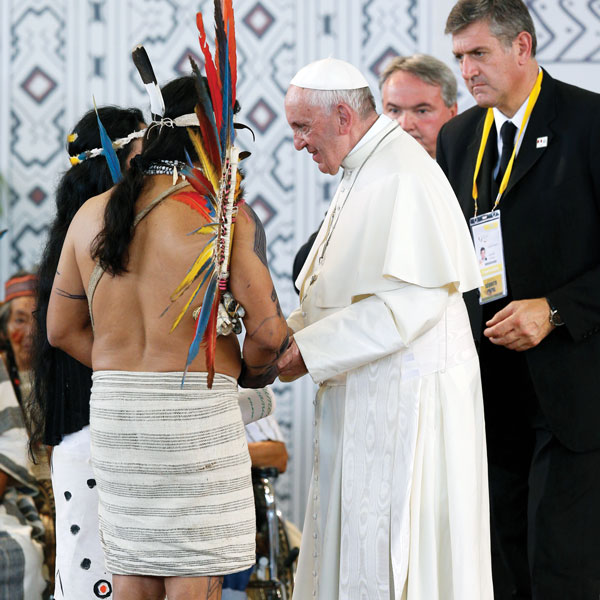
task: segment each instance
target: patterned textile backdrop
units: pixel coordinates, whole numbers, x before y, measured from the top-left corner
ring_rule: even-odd
[[[0,5],[0,228],[9,230],[0,242],[0,281],[16,270],[35,265],[53,212],[53,192],[59,175],[68,167],[64,138],[80,115],[91,106],[93,95],[99,105],[107,103],[147,108],[147,100],[128,56],[133,45],[143,42],[152,58],[160,83],[188,71],[187,55],[192,54],[200,62],[194,16],[196,9],[212,15],[210,0],[1,0]],[[262,219],[267,232],[269,261],[283,309],[288,313],[297,305],[290,274],[294,254],[322,219],[338,179],[319,174],[307,154],[295,153],[283,110],[283,100],[287,84],[297,69],[310,61],[330,55],[349,60],[361,68],[376,91],[378,74],[392,55],[426,51],[452,64],[458,76],[443,27],[453,0],[234,0],[238,31],[239,97],[242,104],[241,119],[252,126],[258,139],[253,144],[247,132],[240,133],[240,145],[253,151],[248,164],[247,199]],[[528,0],[539,35],[539,58],[554,76],[600,91],[600,3],[596,0]],[[293,385],[275,385],[278,401],[277,415],[287,437],[290,460],[288,472],[278,481],[278,493],[285,516],[301,526],[310,471],[313,384],[306,378]],[[464,87],[460,87],[460,108],[472,103]]]

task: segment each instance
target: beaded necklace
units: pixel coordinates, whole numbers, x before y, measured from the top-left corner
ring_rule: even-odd
[[[186,163],[176,160],[158,160],[151,163],[144,171],[144,175],[170,175],[176,172],[180,172],[188,166]]]

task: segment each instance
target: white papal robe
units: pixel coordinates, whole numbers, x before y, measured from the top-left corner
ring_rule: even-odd
[[[311,377],[320,386],[315,402],[314,465],[293,599],[487,600],[492,598],[485,435],[479,367],[462,293],[481,284],[472,242],[457,201],[441,170],[420,145],[387,117],[381,116],[343,162],[344,175],[297,283],[301,291],[301,307],[287,319]]]

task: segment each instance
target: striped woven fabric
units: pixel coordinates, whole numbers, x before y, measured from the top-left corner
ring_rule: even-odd
[[[148,373],[113,371],[94,372],[90,409],[92,462],[100,500],[99,512],[100,532],[108,570],[112,573],[163,576],[189,576],[220,575],[244,570],[255,563],[255,518],[249,456],[239,407],[236,380],[216,374],[212,389],[206,389],[206,373],[188,373],[182,389],[182,373]]]
[[[37,483],[31,472],[27,451],[27,435],[22,413],[1,356],[0,359],[0,471],[9,476],[4,492],[0,497],[0,599],[21,600],[41,599],[46,583],[42,575],[44,529],[33,499],[38,493]]]

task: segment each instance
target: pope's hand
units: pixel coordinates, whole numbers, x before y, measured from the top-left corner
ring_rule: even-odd
[[[285,382],[290,382],[304,375],[308,372],[305,364],[296,342],[292,339],[287,349],[278,361],[277,365],[280,381]]]
[[[521,351],[529,349],[538,345],[554,328],[549,319],[549,306],[545,298],[513,301],[497,313],[486,323],[487,327],[483,333],[494,344],[504,346],[512,350]]]

